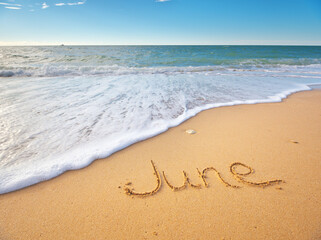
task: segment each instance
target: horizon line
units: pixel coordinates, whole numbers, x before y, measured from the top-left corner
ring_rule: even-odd
[[[321,47],[321,44],[317,45],[318,44],[65,44],[61,43],[63,44],[36,44],[16,45],[0,45],[0,47],[38,47],[45,46],[43,47],[50,46],[62,46],[60,47],[67,46],[302,46]]]

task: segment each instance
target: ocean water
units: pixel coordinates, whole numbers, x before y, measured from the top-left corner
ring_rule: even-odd
[[[83,168],[96,159],[105,157],[138,141],[157,135],[195,115],[202,110],[221,106],[267,102],[278,102],[293,92],[310,89],[312,85],[321,83],[321,47],[245,46],[58,46],[54,47],[0,47],[0,193],[10,192],[54,177],[68,170]]]

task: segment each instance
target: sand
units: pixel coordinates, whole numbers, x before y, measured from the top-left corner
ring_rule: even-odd
[[[131,146],[105,159],[97,160],[88,167],[77,171],[70,171],[54,179],[12,193],[0,195],[0,240],[23,239],[47,239],[197,239],[321,239],[321,90],[314,90],[297,93],[280,103],[232,106],[208,110],[158,136]],[[184,183],[183,169],[193,184],[202,184],[201,188],[187,187],[180,191],[172,191],[160,176],[160,189],[153,195],[142,198],[125,194],[123,189],[126,183],[137,192],[147,192],[157,188],[157,180],[150,160],[161,175],[163,170],[172,186],[180,186]],[[278,179],[286,181],[275,185],[264,187],[247,185],[237,181],[230,172],[229,166],[235,162],[241,162],[253,168],[255,173],[244,177],[245,181],[257,182]],[[214,167],[226,182],[242,188],[226,187],[217,177],[214,171],[207,172],[208,187],[206,188],[196,169],[202,170],[207,167]],[[240,166],[234,169],[244,173],[247,169]],[[196,130],[195,134],[186,133],[187,129]]]

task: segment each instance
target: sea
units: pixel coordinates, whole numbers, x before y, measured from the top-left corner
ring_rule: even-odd
[[[224,106],[273,102],[279,102],[292,93],[309,89],[321,83],[321,46],[315,46],[41,46],[25,47],[0,47],[0,194],[17,190],[57,176],[68,170],[84,168],[97,159],[106,157],[132,144],[159,134],[181,123],[204,110]]]

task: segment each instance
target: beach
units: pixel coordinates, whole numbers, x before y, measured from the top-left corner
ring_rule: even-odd
[[[207,110],[157,136],[134,144],[104,159],[97,160],[87,167],[79,170],[69,171],[57,177],[20,190],[0,195],[0,240],[24,239],[169,239],[321,239],[321,179],[320,175],[321,163],[321,90],[316,90],[294,93],[279,103],[248,104],[222,107]],[[185,188],[174,192],[164,180],[163,170],[169,183],[177,187],[184,183],[184,170],[190,183],[200,187],[193,187],[187,183]],[[212,166],[221,175],[219,180],[215,171],[207,171],[205,181],[199,175],[197,168],[201,171]],[[150,192],[156,189],[153,195],[139,196],[126,194],[125,188],[138,193]],[[239,175],[248,171],[241,163],[252,168],[254,173],[248,175]],[[236,177],[229,171],[233,169],[239,173]],[[195,130],[195,134],[186,133],[186,130]],[[240,188],[226,186],[226,183]],[[235,162],[234,168],[229,167]]]

